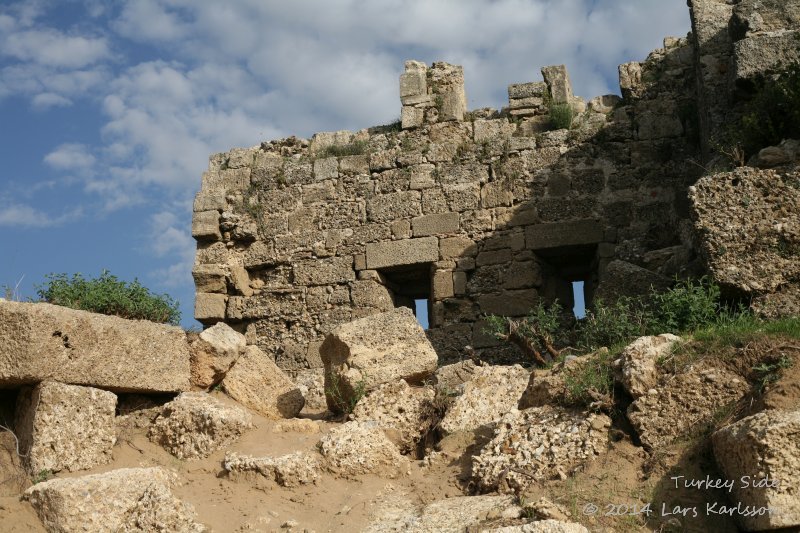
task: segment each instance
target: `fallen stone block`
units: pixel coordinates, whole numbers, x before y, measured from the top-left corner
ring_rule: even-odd
[[[358,402],[352,414],[352,420],[365,422],[372,421],[387,433],[398,446],[402,454],[414,453],[418,445],[438,421],[434,399],[436,394],[432,387],[411,387],[403,380],[382,385]]]
[[[477,367],[471,380],[465,383],[463,395],[457,397],[446,413],[439,427],[445,435],[459,431],[472,431],[496,420],[517,407],[520,398],[527,386],[530,373],[517,364],[512,366],[491,366]]]
[[[621,383],[630,395],[635,399],[645,395],[657,386],[658,374],[656,366],[659,358],[669,354],[675,345],[680,342],[681,338],[671,334],[663,334],[661,335],[640,337],[626,347],[620,358],[613,363],[621,370]]]
[[[151,425],[148,436],[151,441],[160,445],[169,452],[180,459],[197,459],[206,457],[216,450],[236,440],[243,432],[252,427],[252,419],[250,414],[242,408],[226,405],[205,393],[186,392],[181,394],[174,400],[164,405],[162,412]]]
[[[373,315],[339,326],[328,335],[320,348],[320,353],[325,369],[325,388],[328,405],[332,411],[339,412],[350,409],[363,394],[373,390],[382,384],[404,379],[411,384],[419,384],[436,370],[438,357],[423,330],[409,308],[401,307],[388,312]]]
[[[552,519],[548,519],[522,525],[501,527],[496,529],[484,530],[488,533],[589,533],[588,529],[580,524],[572,522],[565,522]]]
[[[552,479],[566,479],[568,475],[606,450],[611,420],[605,415],[565,409],[556,407],[535,407],[523,411],[513,410],[497,422],[493,439],[473,461],[472,473],[478,487],[484,491],[515,492],[523,490],[536,483]]]
[[[773,512],[736,512],[742,527],[748,531],[759,531],[800,526],[800,410],[767,410],[745,418],[714,433],[712,439],[715,458],[726,478],[734,481],[732,507],[759,509],[771,509]]]
[[[745,395],[749,389],[747,383],[734,373],[723,368],[699,368],[694,366],[677,375],[661,375],[656,387],[649,390],[647,394],[636,399],[628,408],[627,415],[645,448],[652,450],[670,443],[676,438],[687,433],[700,424],[707,423],[719,410],[727,407]]]
[[[31,504],[47,530],[57,532],[71,532],[88,531],[103,533],[158,531],[193,532],[205,531],[205,527],[195,521],[195,515],[192,507],[175,498],[170,489],[176,482],[176,475],[161,468],[129,468],[113,470],[105,473],[72,478],[54,479],[37,484],[25,491],[23,498]]]
[[[388,438],[375,422],[364,422],[350,421],[332,430],[321,438],[318,444],[318,448],[325,459],[327,468],[333,473],[339,477],[349,478],[357,475],[372,474],[393,478],[407,471],[409,464],[408,460],[400,454],[399,450]]]
[[[255,473],[284,487],[292,487],[314,483],[318,480],[322,464],[322,459],[318,453],[300,451],[278,457],[255,457],[244,455],[240,455],[234,452],[227,453],[223,464],[226,471],[234,475],[246,473]]]
[[[200,333],[198,337],[190,339],[191,355],[191,381],[194,386],[205,389],[212,387],[220,382],[236,361],[246,345],[245,337],[224,323],[220,322]]]
[[[303,408],[305,401],[300,389],[290,380],[268,355],[255,346],[248,346],[221,383],[226,393],[243,405],[270,419],[292,418],[298,415]]]
[[[99,387],[117,392],[174,392],[188,389],[190,355],[185,333],[181,328],[142,320],[131,320],[77,310],[45,303],[28,303],[0,301],[0,377],[0,388],[16,387],[48,380]]]
[[[21,452],[25,457],[25,461],[29,472],[34,476],[43,471],[58,472],[62,470],[73,471],[87,469],[110,462],[112,458],[112,449],[116,441],[115,412],[117,397],[113,393],[89,387],[77,386],[48,381],[41,383],[34,388],[22,390],[17,400],[16,429]]]

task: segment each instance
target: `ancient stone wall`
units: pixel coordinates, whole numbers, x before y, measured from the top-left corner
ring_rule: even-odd
[[[462,68],[441,63],[408,62],[400,80],[402,123],[355,132],[318,133],[309,140],[289,138],[213,156],[195,202],[193,233],[199,244],[194,272],[197,287],[196,318],[207,325],[223,320],[242,331],[287,370],[320,367],[318,347],[324,335],[340,323],[422,299],[428,300],[431,339],[442,362],[462,357],[467,344],[479,352],[491,346],[493,360],[512,360],[518,356],[511,348],[501,348],[483,331],[485,314],[525,315],[540,298],[573,307],[573,281],[584,281],[586,298],[644,292],[685,268],[692,260],[685,190],[700,171],[686,161],[697,154],[698,127],[693,46],[685,39],[669,39],[644,62],[620,66],[621,99],[610,94],[587,102],[574,96],[564,66],[542,68],[544,81],[510,85],[508,109],[466,112]],[[560,104],[576,114],[570,129],[553,129],[551,111]]]

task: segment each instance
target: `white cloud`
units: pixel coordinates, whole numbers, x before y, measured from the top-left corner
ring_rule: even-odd
[[[196,244],[189,231],[191,207],[189,203],[175,203],[165,209],[150,216],[148,245],[151,252],[157,257],[168,258],[171,264],[153,271],[150,276],[158,280],[161,285],[170,288],[191,286],[192,281],[191,272],[194,259]]]
[[[41,228],[57,226],[77,219],[81,217],[83,213],[82,208],[79,207],[64,213],[56,217],[52,217],[46,213],[25,204],[9,204],[0,206],[0,226],[11,227],[22,227]]]
[[[43,111],[55,107],[66,107],[72,105],[73,102],[69,99],[63,96],[49,92],[44,92],[36,95],[32,98],[31,103],[33,108],[38,111]]]
[[[59,146],[53,151],[47,154],[44,158],[44,162],[51,167],[55,169],[67,171],[74,171],[82,173],[89,173],[96,162],[96,158],[90,153],[89,149],[86,145],[74,143],[67,143]]]
[[[12,33],[6,37],[2,43],[2,53],[19,60],[53,67],[76,68],[82,68],[95,63],[110,56],[108,44],[104,38],[98,38],[76,35],[68,35],[53,29],[46,28],[37,30],[30,30]]]

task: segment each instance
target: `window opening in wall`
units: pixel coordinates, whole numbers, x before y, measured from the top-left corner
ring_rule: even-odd
[[[428,311],[429,299],[415,299],[415,315],[418,321],[423,328],[427,330],[429,326]]]
[[[391,267],[379,270],[382,280],[391,294],[395,307],[407,307],[412,310],[423,328],[428,329],[429,325],[431,288],[431,263],[420,263],[418,264],[406,265]]]
[[[572,281],[573,297],[573,313],[576,319],[580,319],[586,316],[584,286],[584,281]]]

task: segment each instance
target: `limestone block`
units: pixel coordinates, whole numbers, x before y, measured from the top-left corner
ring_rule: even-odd
[[[739,3],[734,7],[733,14],[730,24],[731,37],[737,41],[747,36],[765,32],[778,32],[782,30],[800,26],[800,4],[795,0],[747,0]]]
[[[474,377],[474,372],[478,367],[470,358],[456,363],[440,366],[435,373],[436,383],[437,387],[447,392],[458,391],[463,392],[463,385]]]
[[[567,70],[564,65],[558,65],[554,66],[548,66],[541,69],[542,74],[547,85],[551,96],[554,102],[559,103],[568,103],[572,102],[573,94],[571,84]]]
[[[453,237],[443,238],[439,240],[440,251],[442,259],[457,259],[467,257],[474,257],[477,253],[477,245],[472,239],[462,236],[457,236]]]
[[[455,295],[460,296],[466,294],[467,276],[465,272],[453,272],[453,290]]]
[[[203,173],[201,190],[209,190],[242,191],[247,189],[250,185],[251,181],[251,168],[231,168],[231,169],[211,171]]]
[[[361,155],[344,156],[339,159],[339,169],[342,174],[369,174],[369,156],[365,154]]]
[[[376,474],[388,477],[395,477],[406,472],[409,465],[408,460],[400,454],[398,449],[388,438],[376,423],[370,422],[349,421],[342,425],[333,429],[319,440],[318,446],[321,453],[325,459],[327,468],[338,477],[350,478],[355,476],[367,474]]]
[[[434,235],[453,233],[457,232],[459,228],[459,213],[441,213],[437,214],[426,215],[412,219],[411,223],[414,237],[422,237]]]
[[[741,399],[749,391],[749,386],[736,374],[724,368],[705,368],[691,367],[685,371],[675,375],[660,376],[658,385],[645,395],[638,398],[629,406],[627,414],[643,445],[648,449],[653,450],[668,444],[677,438],[694,429],[699,425],[709,423],[719,410]]]
[[[212,211],[222,211],[227,207],[226,194],[225,190],[217,189],[203,189],[196,194],[193,204],[193,212]]]
[[[588,529],[579,523],[562,521],[553,519],[547,519],[543,520],[539,520],[526,524],[515,526],[508,526],[487,530],[487,533],[589,533]]]
[[[418,61],[409,60],[405,62],[405,72],[400,77],[400,95],[401,99],[405,97],[423,95],[427,94],[427,85],[426,76],[427,68],[426,64]]]
[[[319,478],[322,465],[321,457],[315,452],[299,451],[278,457],[254,457],[231,452],[226,454],[223,466],[232,478],[236,480],[237,474],[254,472],[284,487],[293,487],[310,484],[315,484]]]
[[[641,63],[635,62],[630,62],[619,65],[618,70],[620,87],[623,98],[628,99],[639,96],[642,90],[642,68]]]
[[[148,433],[149,439],[180,459],[198,459],[206,457],[221,447],[229,444],[237,439],[245,431],[252,427],[252,417],[248,412],[239,407],[224,404],[205,393],[193,392],[183,392],[174,400],[164,405],[160,414],[152,424]]]
[[[221,240],[221,234],[219,224],[219,212],[215,210],[194,212],[192,219],[192,236],[199,240]]]
[[[0,374],[0,387],[34,384],[47,379],[68,383],[94,386],[119,391],[169,392],[189,389],[189,351],[184,331],[180,328],[143,320],[132,320],[71,309],[44,303],[29,303],[0,301]]]
[[[367,243],[366,248],[366,260],[368,269],[376,269],[395,266],[434,262],[439,259],[438,241],[437,237],[424,237],[419,238],[377,243]]]
[[[401,125],[402,129],[405,129],[421,127],[424,123],[424,108],[420,108],[406,105],[401,108]]]
[[[419,191],[402,191],[386,194],[376,195],[369,199],[366,206],[368,219],[373,222],[389,222],[398,219],[421,215],[421,195]]]
[[[800,60],[800,48],[797,43],[800,38],[800,31],[789,31],[776,34],[758,35],[744,39],[735,43],[734,48],[735,80],[751,79],[762,75],[766,72],[778,70]]]
[[[29,501],[47,530],[58,532],[90,531],[100,533],[131,533],[145,531],[167,531],[185,533],[205,531],[205,527],[195,521],[195,514],[192,507],[177,499],[169,489],[177,483],[177,476],[159,467],[151,468],[130,468],[118,469],[103,473],[79,477],[54,479],[36,484],[24,492],[23,499]]]
[[[224,320],[226,315],[226,296],[222,294],[196,293],[195,298],[194,317],[199,321],[213,321]]]
[[[318,153],[332,146],[340,146],[349,144],[354,141],[354,136],[353,132],[346,130],[339,130],[341,131],[329,132],[319,132],[314,134],[311,139],[309,146],[309,151],[313,153]]]
[[[714,455],[726,479],[735,480],[731,505],[739,503],[752,509],[769,508],[774,512],[749,517],[746,513],[737,513],[742,527],[748,531],[759,531],[800,526],[800,425],[800,410],[767,410],[745,418],[716,432],[712,437]]]
[[[412,232],[411,223],[408,219],[404,219],[390,223],[390,228],[392,236],[397,239],[407,239],[412,237]]]
[[[454,296],[454,290],[453,275],[452,271],[444,270],[438,270],[433,274],[431,297],[434,300],[441,300],[446,298],[450,298]]]
[[[681,342],[681,338],[671,334],[663,334],[661,335],[640,337],[626,347],[621,356],[614,364],[621,369],[622,375],[621,382],[630,395],[635,399],[647,394],[649,390],[657,387],[658,374],[656,366],[659,358],[669,354],[675,344]]]
[[[576,245],[600,243],[603,239],[603,227],[597,220],[586,219],[575,221],[539,224],[528,226],[525,230],[526,248],[534,250]]]
[[[297,285],[325,285],[339,283],[343,283],[355,280],[355,271],[353,267],[353,260],[352,256],[344,256],[326,259],[298,261],[293,266],[294,280]]]
[[[271,358],[256,346],[248,346],[222,381],[222,385],[226,393],[243,405],[268,418],[274,419],[283,418],[292,418],[298,415],[304,406],[304,398],[298,387],[280,370]]]
[[[415,190],[419,190],[434,187],[435,185],[435,180],[433,176],[435,169],[435,165],[431,164],[422,164],[411,167],[410,173],[411,172],[409,184],[410,189]]]
[[[514,199],[514,195],[509,183],[505,181],[494,181],[482,185],[480,192],[480,206],[483,208],[490,208],[506,206],[511,206]]]
[[[520,398],[527,386],[530,373],[517,364],[512,366],[487,366],[475,368],[471,379],[464,384],[464,390],[461,396],[457,397],[446,413],[440,425],[441,431],[445,434],[450,434],[459,431],[473,431],[498,419],[516,407]]]
[[[674,115],[658,114],[649,112],[645,112],[637,116],[637,120],[638,128],[637,132],[639,140],[648,140],[672,137],[677,137],[683,135],[683,126],[679,117]]]
[[[195,265],[192,270],[195,286],[197,292],[214,293],[222,293],[226,292],[226,275],[225,270],[221,265],[209,264],[207,265]]]
[[[478,302],[481,312],[489,314],[496,314],[506,316],[524,316],[531,310],[539,299],[539,295],[536,289],[524,289],[520,290],[506,290],[491,294],[486,294],[482,295],[478,298]]]
[[[320,348],[320,353],[325,369],[325,389],[329,407],[335,411],[342,411],[356,396],[358,391],[369,392],[382,384],[404,379],[413,385],[420,382],[435,371],[438,360],[437,355],[410,309],[402,307],[388,312],[372,315],[337,327],[328,335]]]
[[[528,83],[513,84],[508,86],[508,95],[509,99],[519,99],[536,97],[541,98],[547,94],[547,84],[544,82],[530,82]]]
[[[598,96],[591,99],[588,103],[588,107],[592,112],[607,114],[613,111],[616,106],[619,105],[622,100],[618,95],[612,94],[607,95]]]
[[[335,157],[330,157],[326,158],[315,159],[313,163],[313,170],[315,179],[318,181],[329,179],[334,179],[338,178],[338,159]]]
[[[382,385],[358,402],[352,414],[352,420],[364,422],[372,421],[386,432],[404,454],[415,453],[418,444],[437,423],[438,418],[434,404],[435,391],[430,387],[410,387],[403,379],[395,382]]]
[[[492,119],[488,120],[482,119],[476,119],[474,122],[474,128],[473,132],[474,138],[474,142],[479,144],[486,142],[507,139],[511,137],[515,129],[514,124],[509,123],[505,117],[500,119]]]
[[[218,383],[236,361],[246,344],[245,337],[222,322],[204,330],[196,339],[190,341],[191,355],[191,381],[194,386],[207,389]]]
[[[351,296],[353,305],[357,307],[366,307],[378,309],[382,311],[388,311],[394,308],[394,305],[391,294],[387,288],[382,284],[372,280],[355,281],[351,286]]]
[[[601,275],[601,279],[595,294],[596,298],[601,298],[607,302],[612,302],[622,296],[634,296],[644,294],[648,294],[653,290],[661,292],[671,287],[671,280],[664,276],[625,261],[615,260],[609,263]]]
[[[233,286],[238,293],[244,296],[252,296],[254,293],[250,283],[250,277],[248,272],[244,267],[237,265],[233,265],[229,267],[230,273],[230,278]]]
[[[23,454],[27,469],[34,478],[41,471],[58,472],[62,470],[73,471],[87,469],[110,462],[112,458],[112,449],[116,441],[114,419],[117,397],[113,393],[90,387],[68,385],[52,381],[45,381],[33,388],[23,389],[17,401],[15,428],[19,443],[19,452]]]

